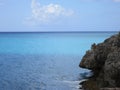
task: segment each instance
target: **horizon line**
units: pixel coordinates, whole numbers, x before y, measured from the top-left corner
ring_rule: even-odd
[[[0,31],[0,33],[109,33],[112,32],[110,33],[115,32],[120,32],[120,31]]]

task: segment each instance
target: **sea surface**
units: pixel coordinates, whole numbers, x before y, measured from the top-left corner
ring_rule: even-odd
[[[75,33],[0,33],[0,90],[79,90],[79,85],[80,81],[85,79],[81,76],[84,73],[86,73],[90,71],[79,68],[79,64],[82,57],[85,54],[86,50],[90,49],[91,45],[90,44],[103,42],[105,39],[116,33],[117,32],[79,32]]]

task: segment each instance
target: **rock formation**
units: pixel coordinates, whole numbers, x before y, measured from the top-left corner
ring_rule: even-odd
[[[108,87],[120,87],[120,33],[115,35],[114,35],[111,37],[107,39],[102,43],[96,44],[98,45],[94,44],[91,46],[91,50],[88,50],[84,56],[83,57],[81,61],[79,66],[83,68],[90,69],[93,73],[93,77],[88,80],[89,81],[83,82],[84,86],[87,84],[90,84],[87,82],[94,82],[98,85],[96,86],[101,88]],[[89,89],[87,90],[91,90],[93,89]]]

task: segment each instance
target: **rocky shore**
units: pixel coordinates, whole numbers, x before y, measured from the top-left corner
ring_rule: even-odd
[[[83,88],[86,90],[120,90],[120,60],[120,33],[119,33],[115,35],[114,35],[107,39],[102,43],[100,43],[96,45],[95,43],[91,46],[91,50],[88,50],[84,56],[83,57],[81,61],[79,66],[83,68],[85,68],[91,70],[93,74],[93,76],[91,76],[88,80],[81,83]]]

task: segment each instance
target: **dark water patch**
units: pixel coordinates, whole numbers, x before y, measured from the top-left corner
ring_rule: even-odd
[[[80,70],[78,66],[80,58],[79,56],[61,55],[27,55],[9,54],[0,54],[0,89],[3,90],[78,90],[79,86],[79,74]],[[80,71],[83,72],[85,71]]]

